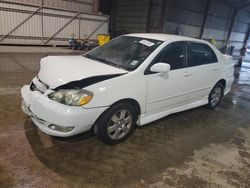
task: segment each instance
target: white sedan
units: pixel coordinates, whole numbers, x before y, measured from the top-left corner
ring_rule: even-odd
[[[128,138],[133,132],[137,125],[141,126],[171,114],[207,104],[209,108],[214,109],[226,94],[230,91],[233,80],[234,66],[230,59],[210,44],[204,41],[180,36],[161,34],[129,34],[117,38],[81,56],[49,56],[42,59],[39,73],[32,81],[30,85],[25,85],[21,90],[23,111],[30,116],[34,123],[43,132],[53,136],[66,137],[78,134],[93,129],[97,136],[107,144],[117,144]]]

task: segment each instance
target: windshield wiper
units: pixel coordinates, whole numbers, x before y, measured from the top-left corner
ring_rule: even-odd
[[[118,65],[107,59],[100,59],[103,63],[116,67],[120,69],[124,69],[122,66]]]
[[[118,65],[107,59],[104,59],[100,58],[87,54],[85,55],[84,56],[90,59],[100,61],[98,62],[106,63],[104,64],[110,65],[117,68],[127,70],[127,69],[123,67]]]
[[[84,54],[83,56],[93,60],[99,60],[97,58],[89,54]]]

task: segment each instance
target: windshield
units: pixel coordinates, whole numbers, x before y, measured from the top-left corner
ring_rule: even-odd
[[[87,57],[91,59],[97,60],[104,63],[124,69],[129,70],[131,71],[136,69],[161,43],[162,45],[162,41],[155,40],[136,37],[127,36],[123,36],[118,38],[117,38],[104,45],[97,48],[85,55]]]

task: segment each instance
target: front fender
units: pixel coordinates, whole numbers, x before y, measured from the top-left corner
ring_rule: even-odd
[[[93,99],[87,104],[82,107],[86,108],[90,108],[105,107],[110,106],[118,101],[125,99],[132,99],[136,101],[137,101],[140,106],[141,110],[141,113],[144,113],[146,108],[147,85],[147,81],[144,75],[139,76],[136,74],[131,73],[118,77],[114,78],[101,82],[95,84],[87,87],[83,89],[89,90],[94,93]]]

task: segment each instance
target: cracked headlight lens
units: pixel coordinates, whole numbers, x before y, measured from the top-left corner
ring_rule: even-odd
[[[50,99],[66,105],[71,106],[81,106],[86,104],[91,101],[91,100],[93,97],[93,93],[89,91],[85,90],[60,90],[55,92],[54,92],[48,95],[48,96]]]

